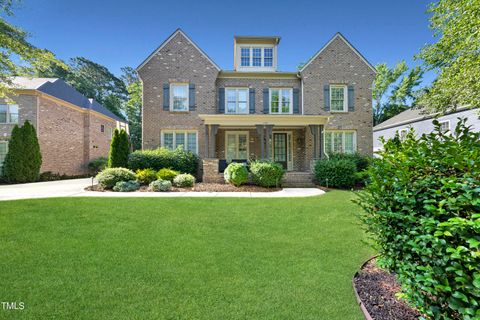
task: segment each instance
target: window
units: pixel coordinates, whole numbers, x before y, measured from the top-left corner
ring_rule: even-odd
[[[292,89],[270,89],[270,114],[292,114]]]
[[[340,85],[331,85],[330,88],[330,110],[333,111],[345,112],[348,111],[347,98],[347,93],[346,86]]]
[[[440,127],[441,132],[446,132],[450,130],[450,121],[448,120],[444,121],[440,121],[440,123],[439,121]]]
[[[171,88],[170,111],[188,111],[189,109],[188,104],[189,106],[189,91],[188,84],[173,84],[172,83]]]
[[[273,47],[265,47],[257,46],[245,47],[245,46],[240,48],[240,67],[273,67]]]
[[[100,130],[102,133],[105,132],[105,128],[104,125],[101,125],[100,128]]]
[[[273,65],[273,48],[264,48],[264,66],[267,67],[272,67]]]
[[[231,162],[233,160],[248,160],[248,138],[249,140],[248,132],[243,132],[227,131],[225,139],[226,139],[226,158],[227,162]]]
[[[354,153],[356,150],[356,131],[341,131],[335,130],[337,131],[325,131],[325,153],[329,154],[340,153]]]
[[[0,123],[11,123],[15,124],[18,123],[18,105],[8,105],[2,104],[4,105],[0,105]]]
[[[404,141],[405,140],[408,133],[408,129],[401,129],[399,132],[399,136],[401,141]]]
[[[0,141],[0,176],[3,172],[3,166],[5,159],[6,156],[8,151],[8,142],[6,141]]]
[[[107,135],[109,139],[110,137],[110,140],[113,136],[113,131],[114,129],[110,127],[108,128],[107,129]]]
[[[168,149],[175,149],[181,147],[182,149],[190,151],[194,153],[198,153],[197,146],[197,131],[188,131],[176,130],[174,131],[162,131],[161,142],[161,146]]]
[[[225,113],[232,114],[244,114],[248,113],[248,88],[226,88],[226,103],[227,109],[226,107]]]
[[[262,59],[262,55],[261,53],[262,49],[260,48],[253,48],[253,66],[261,66]]]
[[[250,66],[250,48],[241,48],[241,66]]]

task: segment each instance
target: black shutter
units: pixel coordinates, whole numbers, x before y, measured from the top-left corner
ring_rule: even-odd
[[[169,111],[170,107],[170,87],[169,83],[167,83],[163,85],[163,110],[168,111]]]
[[[293,91],[293,114],[299,114],[299,90],[298,88],[294,88]]]
[[[189,111],[194,111],[196,108],[196,103],[195,84],[191,84],[193,83],[189,84]]]
[[[330,86],[328,85],[324,85],[324,110],[328,112],[330,111]]]
[[[348,110],[349,112],[353,112],[354,110],[354,98],[355,100],[354,93],[354,87],[352,86],[348,86]]]
[[[250,114],[254,114],[255,112],[255,90],[254,88],[250,88],[249,91],[249,112]]]
[[[218,113],[222,114],[225,113],[225,88],[219,88],[218,97]]]
[[[264,88],[263,91],[263,112],[264,114],[268,114],[269,112],[269,90],[268,88]]]

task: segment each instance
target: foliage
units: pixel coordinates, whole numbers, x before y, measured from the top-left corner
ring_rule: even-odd
[[[53,53],[45,49],[38,49],[27,41],[29,34],[21,29],[10,24],[2,17],[2,13],[6,15],[12,15],[12,0],[1,0],[0,3],[0,98],[9,98],[14,92],[12,89],[12,77],[21,74],[31,75],[36,70],[43,70],[47,68],[51,65],[61,69],[68,68],[64,63],[56,59]]]
[[[371,158],[367,156],[357,152],[355,153],[336,153],[329,156],[330,161],[331,160],[335,160],[344,159],[349,160],[355,163],[356,169],[356,171],[362,171],[368,168],[369,165],[371,161]]]
[[[35,128],[31,125],[29,121],[25,121],[24,125],[21,127],[16,126],[13,128],[9,144],[8,152],[5,159],[3,170],[4,179],[8,182],[13,183],[21,183],[38,181],[40,173],[40,169],[42,162],[42,158]]]
[[[176,176],[180,174],[180,172],[169,168],[161,168],[156,174],[156,176],[158,179],[165,180],[172,182]]]
[[[111,143],[108,162],[108,167],[112,168],[115,167],[127,167],[128,163],[128,157],[130,153],[130,147],[128,137],[128,135],[124,129],[119,130],[115,129]]]
[[[193,187],[193,186],[195,182],[195,178],[193,175],[189,174],[178,174],[173,180],[173,184],[177,187]]]
[[[128,163],[128,167],[133,170],[151,168],[155,170],[159,170],[163,168],[169,168],[184,173],[189,173],[194,175],[197,173],[198,159],[196,155],[189,151],[185,151],[180,147],[174,150],[170,150],[165,148],[161,148],[153,150],[139,150],[130,154]]]
[[[480,107],[480,80],[480,1],[462,0],[440,0],[431,5],[429,11],[431,15],[430,26],[438,39],[436,43],[425,46],[418,57],[423,60],[425,69],[437,73],[438,77],[419,99],[418,103],[428,108],[432,111],[438,111],[443,112],[461,106],[476,108]]]
[[[375,79],[372,93],[374,101],[373,116],[374,126],[384,121],[409,108],[406,100],[414,98],[413,89],[418,86],[423,75],[420,67],[415,67],[409,71],[404,60],[396,65],[393,69],[389,68],[384,62],[376,65],[377,74]],[[386,95],[390,89],[389,96]]]
[[[226,182],[232,184],[237,187],[248,182],[249,173],[245,165],[241,163],[230,163],[227,167],[224,172],[224,178]]]
[[[148,168],[146,169],[140,169],[136,171],[136,178],[139,183],[143,185],[147,185],[149,184],[157,179],[157,175],[156,177],[157,172],[155,170]]]
[[[323,159],[316,161],[314,170],[315,176],[318,183],[323,186],[339,188],[350,188],[354,186],[357,180],[356,178],[357,168],[355,163],[352,159],[342,158],[332,159]]]
[[[167,192],[171,190],[172,186],[172,185],[171,181],[158,179],[150,183],[149,187],[150,189],[151,190],[155,192]]]
[[[250,169],[252,176],[253,182],[258,185],[264,187],[277,187],[281,185],[281,181],[285,172],[285,171],[282,165],[278,163],[265,161],[252,161],[250,164]]]
[[[104,157],[99,157],[92,160],[88,163],[88,167],[91,173],[96,174],[106,168],[107,168],[108,164],[108,158]]]
[[[142,86],[139,80],[132,83],[127,87],[128,95],[128,99],[125,106],[125,110],[129,123],[130,136],[132,145],[134,150],[141,149],[142,137],[142,113],[141,115],[142,107]]]
[[[135,180],[132,180],[128,181],[121,181],[117,182],[113,188],[113,191],[120,192],[132,192],[137,190],[140,188],[140,184],[136,181]]]
[[[132,171],[125,168],[107,168],[100,172],[96,177],[96,179],[101,186],[106,189],[110,189],[114,187],[117,182],[124,181],[130,181],[136,179],[135,173]]]
[[[381,159],[375,160],[369,169],[369,182],[358,200],[365,211],[361,218],[378,247],[384,264],[391,270],[397,274],[402,285],[404,296],[423,313],[434,319],[477,319],[480,315],[480,272],[478,268],[480,262],[480,133],[471,131],[465,124],[465,119],[460,121],[452,134],[442,132],[438,121],[434,121],[435,131],[416,139],[412,130],[402,143],[392,140],[385,143],[386,149],[380,152]]]

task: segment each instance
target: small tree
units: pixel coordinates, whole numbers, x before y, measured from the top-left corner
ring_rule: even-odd
[[[120,167],[126,168],[128,164],[128,156],[130,152],[130,148],[129,143],[128,136],[124,129],[119,130],[115,129],[110,148],[108,163],[109,168]]]
[[[39,180],[40,170],[42,159],[40,149],[35,129],[27,120],[22,127],[15,126],[12,132],[11,138],[9,142],[9,150],[5,158],[4,173],[5,180],[12,183],[18,183],[33,182]]]

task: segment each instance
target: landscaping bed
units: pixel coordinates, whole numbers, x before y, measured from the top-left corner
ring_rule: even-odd
[[[266,188],[255,185],[244,185],[237,187],[229,184],[213,183],[196,183],[193,187],[181,188],[173,186],[170,191],[173,192],[273,192],[282,190],[282,188]],[[92,186],[94,187],[90,186],[84,189],[88,191],[113,192],[111,190],[107,190],[98,185]],[[138,192],[150,192],[149,187],[147,186],[141,186]]]
[[[397,281],[396,275],[378,267],[376,263],[376,259],[372,259],[366,263],[354,278],[354,285],[360,299],[363,304],[370,315],[375,320],[415,320],[422,315],[419,312],[412,308],[403,300],[396,297],[396,294],[400,292],[401,287]]]

